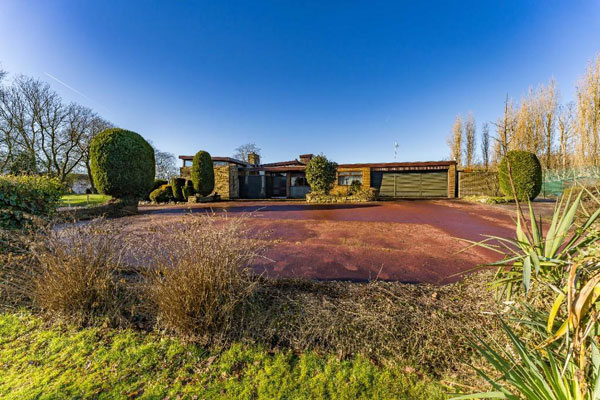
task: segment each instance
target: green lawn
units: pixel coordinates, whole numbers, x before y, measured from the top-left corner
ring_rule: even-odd
[[[106,202],[111,199],[111,196],[100,194],[92,194],[88,195],[84,194],[72,194],[68,195],[62,196],[61,201],[61,206],[66,206],[81,207],[85,206],[98,205]]]
[[[297,355],[289,351],[267,352],[259,347],[236,344],[221,353],[212,352],[204,348],[159,335],[129,330],[115,330],[103,328],[78,329],[46,325],[37,317],[25,312],[0,314],[0,399],[136,398],[151,399],[176,398],[222,399],[372,399],[445,399],[441,386],[427,377],[407,372],[399,366],[377,366],[368,360],[360,357],[342,361],[333,356],[318,355],[313,353]]]

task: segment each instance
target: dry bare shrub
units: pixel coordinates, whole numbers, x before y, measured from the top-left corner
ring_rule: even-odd
[[[31,264],[32,260],[28,250],[29,237],[26,231],[0,229],[0,310],[14,309],[16,308],[30,305],[29,291],[27,290],[28,282],[27,266]]]
[[[134,312],[134,299],[124,275],[127,270],[123,257],[126,253],[127,245],[126,237],[112,224],[102,219],[98,219],[88,223],[51,228],[39,231],[31,238],[30,251],[33,261],[27,270],[30,280],[28,287],[34,304],[47,314],[60,317],[76,323],[87,324],[101,321],[116,325],[127,325]]]
[[[239,324],[243,302],[256,291],[257,281],[250,269],[252,263],[262,252],[265,242],[250,232],[245,223],[246,217],[227,218],[203,215],[188,215],[176,226],[157,226],[155,230],[158,241],[146,240],[146,246],[150,245],[153,249],[149,254],[149,267],[146,274],[147,280],[146,292],[156,313],[159,324],[187,339],[207,343],[217,343],[225,341],[233,336],[232,327]]]
[[[469,337],[473,332],[487,338],[498,333],[495,319],[489,314],[499,311],[501,307],[494,301],[492,292],[486,287],[487,277],[486,273],[468,276],[465,281],[445,286],[376,281],[367,283],[339,282],[323,282],[304,280],[265,280],[253,298],[250,312],[252,317],[245,320],[244,332],[246,340],[261,343],[273,347],[288,347],[298,351],[312,350],[335,353],[342,357],[360,354],[380,362],[400,362],[415,365],[430,373],[440,375],[471,373],[466,363],[476,362]]]

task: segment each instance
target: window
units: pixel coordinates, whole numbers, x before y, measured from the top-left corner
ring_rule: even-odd
[[[352,185],[353,182],[357,182],[361,184],[362,184],[362,172],[358,171],[349,171],[347,172],[339,172],[338,175],[338,185],[343,186],[348,186]]]
[[[184,160],[184,162],[183,166],[186,167],[191,167],[192,165],[192,160],[186,160],[188,159]]]
[[[305,175],[303,174],[292,174],[291,177],[291,185],[292,187],[303,186],[308,186]]]
[[[228,162],[224,161],[213,161],[213,166],[227,166],[228,164]]]

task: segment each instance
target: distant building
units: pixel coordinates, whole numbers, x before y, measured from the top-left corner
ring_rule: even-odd
[[[70,186],[73,193],[78,194],[85,194],[87,189],[91,189],[91,184],[89,178],[87,174],[70,174],[69,177]]]

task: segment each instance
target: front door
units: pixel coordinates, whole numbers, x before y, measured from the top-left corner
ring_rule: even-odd
[[[286,188],[287,186],[287,173],[273,173],[271,183],[272,181],[272,186],[271,197],[287,197],[287,192]]]

